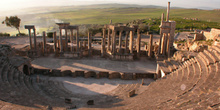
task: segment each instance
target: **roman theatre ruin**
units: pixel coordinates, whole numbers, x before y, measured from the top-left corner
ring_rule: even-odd
[[[199,52],[189,52],[184,57],[179,54],[174,42],[176,22],[170,19],[170,2],[168,2],[166,21],[163,13],[161,17],[160,34],[159,36],[151,34],[147,36],[143,36],[138,25],[130,25],[119,23],[113,25],[111,19],[109,24],[104,25],[102,31],[102,37],[96,38],[89,31],[86,37],[79,37],[79,33],[80,29],[78,25],[72,25],[69,23],[56,23],[58,30],[53,32],[53,38],[48,38],[45,31],[40,37],[36,35],[36,25],[24,25],[30,35],[21,37],[4,37],[0,38],[0,109],[5,110],[33,110],[37,109],[54,110],[69,110],[73,109],[86,110],[102,109],[125,110],[130,109],[134,110],[159,109],[209,109],[214,110],[220,109],[220,56],[220,43],[216,41],[214,44]],[[145,45],[143,41],[149,42]],[[181,60],[177,60],[179,56]]]

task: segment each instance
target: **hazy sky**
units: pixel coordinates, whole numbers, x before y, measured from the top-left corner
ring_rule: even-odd
[[[114,3],[132,4],[147,5],[153,5],[166,6],[168,1],[172,2],[171,3],[171,6],[190,8],[207,7],[214,9],[216,8],[220,8],[220,0],[1,0],[0,6],[0,10],[2,11],[7,10],[11,10],[25,8],[30,7],[49,6],[61,6],[78,5],[82,5],[95,4]]]

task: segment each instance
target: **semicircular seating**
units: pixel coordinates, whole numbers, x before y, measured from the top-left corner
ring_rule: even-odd
[[[102,103],[98,103],[93,106],[86,106],[79,109],[114,109],[137,109],[141,110],[150,109],[214,109],[220,109],[220,56],[220,45],[210,46],[209,49],[199,53],[196,57],[190,59],[182,63],[178,68],[172,69],[173,71],[169,74],[164,77],[153,82],[137,95],[133,97],[127,98],[123,98],[129,91],[135,89],[140,88],[140,84],[120,85],[115,89],[107,94],[109,95],[116,96],[124,100],[116,102],[113,104],[109,105],[109,101],[114,102],[114,99],[110,100],[102,100]],[[36,78],[32,78],[24,74],[16,69],[4,58],[0,58],[0,109],[11,109],[15,108],[26,109],[41,109],[50,106],[54,109],[66,109],[69,105],[64,102],[64,99],[70,97],[78,97],[69,91],[63,86],[62,82],[58,82],[49,80],[42,79],[38,82]]]

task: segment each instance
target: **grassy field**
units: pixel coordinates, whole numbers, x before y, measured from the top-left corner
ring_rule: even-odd
[[[166,9],[162,8],[138,8],[132,7],[128,8],[122,7],[124,8],[110,8],[112,7],[105,8],[101,7],[103,8],[92,8],[90,9],[88,8],[71,10],[70,8],[64,9],[61,11],[56,11],[58,10],[57,8],[54,12],[52,8],[48,11],[43,13],[22,15],[17,16],[21,18],[21,28],[22,32],[25,32],[23,28],[25,24],[34,24],[38,29],[40,27],[39,32],[43,31],[47,31],[49,28],[54,27],[56,28],[55,22],[69,22],[73,25],[86,24],[109,24],[110,19],[115,23],[125,23],[138,19],[155,18],[159,18],[161,17],[161,13],[165,13],[166,15]],[[207,21],[216,22],[220,23],[220,11],[209,10],[187,9],[171,9],[170,13],[170,17],[191,18],[197,18],[200,20]],[[16,33],[15,29],[6,28],[1,23],[0,28],[0,32],[8,32],[12,34]],[[0,20],[4,20],[4,17],[1,17]]]

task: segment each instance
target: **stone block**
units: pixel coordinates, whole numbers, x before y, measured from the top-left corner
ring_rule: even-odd
[[[109,72],[99,72],[100,79],[101,78],[108,78],[109,76]]]
[[[63,71],[62,72],[62,76],[71,76],[72,75],[72,71],[70,70],[65,70]]]
[[[121,79],[125,80],[129,80],[136,79],[136,77],[135,73],[120,73],[121,75]],[[134,76],[135,74],[135,78]]]
[[[94,105],[94,100],[88,100],[87,103],[87,105]]]
[[[70,104],[72,103],[72,100],[68,98],[65,98],[65,103]]]
[[[135,95],[135,90],[131,90],[130,92],[129,90],[128,97],[131,97]]]
[[[121,74],[118,72],[112,72],[110,73],[109,74],[109,79],[117,78],[121,78]]]
[[[76,77],[81,76],[79,77],[84,77],[84,71],[75,71]]]
[[[84,77],[87,78],[92,77],[96,77],[96,72],[92,71],[88,71],[84,73]]]
[[[70,76],[74,77],[73,78],[77,77],[77,76],[75,72],[72,72]]]
[[[54,76],[62,76],[61,71],[62,70],[52,69],[51,73],[53,77]]]
[[[50,69],[43,69],[33,68],[34,74],[38,74],[49,75],[50,73]]]

